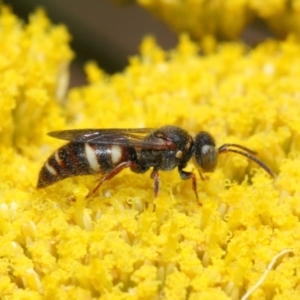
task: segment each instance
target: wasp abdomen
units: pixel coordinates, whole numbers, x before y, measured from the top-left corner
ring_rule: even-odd
[[[37,187],[42,188],[68,177],[80,175],[87,175],[96,173],[107,174],[123,161],[127,161],[132,155],[132,148],[121,147],[116,145],[102,145],[86,143],[82,143],[70,142],[53,153],[45,163],[40,172]]]

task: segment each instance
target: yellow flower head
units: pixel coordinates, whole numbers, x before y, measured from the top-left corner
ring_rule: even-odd
[[[279,37],[285,37],[291,33],[295,34],[299,36],[300,30],[300,6],[298,0],[293,1],[279,0],[228,0],[226,1],[214,0],[137,0],[137,3],[151,12],[169,25],[171,29],[177,33],[187,32],[196,40],[205,40],[211,36],[216,36],[223,39],[238,39],[247,26],[259,18],[276,33]]]
[[[141,46],[141,54],[131,58],[126,70],[109,77],[92,62],[85,66],[89,82],[86,86],[69,90],[64,107],[60,103],[64,88],[66,67],[73,54],[68,46],[69,36],[64,27],[52,25],[41,10],[33,13],[27,26],[16,18],[8,8],[2,6],[0,18],[0,114],[1,118],[0,175],[0,296],[14,299],[198,299],[248,299],[247,291],[256,299],[272,298],[295,299],[299,284],[300,216],[299,206],[300,158],[300,96],[298,79],[300,75],[300,46],[298,40],[292,36],[284,42],[269,40],[252,50],[239,43],[216,44],[215,51],[205,56],[199,55],[197,46],[186,36],[181,36],[178,46],[170,52],[163,51],[151,37],[145,38]],[[191,162],[186,169],[196,172],[200,205],[192,190],[190,180],[182,181],[175,170],[171,172],[160,172],[161,188],[157,199],[153,195],[153,182],[149,172],[143,175],[124,170],[118,176],[107,182],[89,199],[85,199],[86,194],[96,186],[99,177],[91,176],[68,178],[40,191],[35,188],[39,170],[50,154],[64,142],[45,136],[48,131],[75,128],[109,128],[160,127],[167,124],[181,126],[193,135],[202,130],[208,131],[215,137],[217,144],[238,143],[257,151],[258,157],[278,174],[275,180],[255,164],[242,156],[231,153],[221,155],[218,166],[205,182],[201,180]]]

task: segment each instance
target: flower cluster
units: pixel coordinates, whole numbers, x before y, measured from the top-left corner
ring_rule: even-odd
[[[239,38],[244,29],[256,19],[259,18],[265,22],[278,36],[283,37],[290,33],[299,35],[300,31],[300,10],[299,1],[273,0],[267,0],[263,1],[257,0],[226,0],[226,1],[212,0],[136,0],[140,5],[150,11],[165,22],[177,33],[183,32],[188,32],[194,39],[199,40],[210,35],[216,36],[227,39],[234,39]]]
[[[29,143],[34,139],[45,134],[45,127],[51,127],[52,117],[61,115],[60,108],[56,105],[56,101],[61,101],[65,96],[66,89],[68,82],[68,65],[73,55],[68,45],[69,38],[69,34],[64,26],[52,26],[42,10],[38,10],[35,14],[31,15],[29,21],[29,25],[24,25],[22,21],[12,14],[9,8],[1,5],[0,30],[0,98],[1,104],[0,108],[1,120],[0,129],[1,145],[14,145],[21,148],[25,144]],[[58,125],[63,126],[64,122],[62,118],[56,117],[55,121]]]
[[[94,63],[87,64],[86,71],[89,83],[85,86],[70,90],[63,107],[60,102],[65,79],[64,70],[72,55],[68,45],[68,35],[64,27],[52,25],[41,10],[34,13],[26,26],[6,8],[2,7],[0,19],[0,115],[1,119],[0,174],[0,294],[3,298],[22,299],[239,299],[248,292],[256,299],[296,299],[299,288],[300,242],[299,206],[300,196],[300,96],[298,79],[300,75],[300,43],[294,36],[283,42],[269,40],[252,50],[239,43],[218,44],[215,51],[205,56],[200,56],[198,46],[182,35],[176,49],[166,53],[149,37],[143,41],[139,55],[132,57],[126,69],[121,73],[109,76]],[[82,128],[137,127],[159,127],[167,124],[178,125],[193,134],[202,130],[209,131],[220,146],[224,143],[239,143],[257,151],[259,158],[272,168],[277,175],[275,181],[256,165],[240,155],[221,154],[217,170],[203,182],[197,174],[199,196],[202,207],[196,199],[189,180],[183,182],[176,171],[160,173],[161,187],[158,197],[153,198],[153,181],[148,173],[141,175],[125,170],[106,184],[89,199],[84,197],[95,185],[95,176],[69,178],[42,190],[35,189],[39,170],[46,159],[63,142],[46,136],[46,132],[56,129]],[[187,169],[197,172],[191,163]]]

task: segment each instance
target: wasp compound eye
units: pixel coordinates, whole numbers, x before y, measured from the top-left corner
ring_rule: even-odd
[[[216,148],[214,140],[211,135],[210,135],[206,132],[199,132],[196,136],[194,141],[195,153],[195,158],[196,162],[200,167],[202,171],[206,172],[210,172],[214,170],[217,164],[218,160],[218,152]]]

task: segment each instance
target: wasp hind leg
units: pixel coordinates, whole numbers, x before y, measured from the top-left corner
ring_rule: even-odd
[[[135,167],[136,164],[134,162],[130,161],[125,161],[116,166],[114,169],[101,178],[101,179],[95,188],[87,194],[86,198],[88,198],[95,193],[104,182],[109,180],[116,176],[119,173],[124,169],[129,167],[131,168]]]

